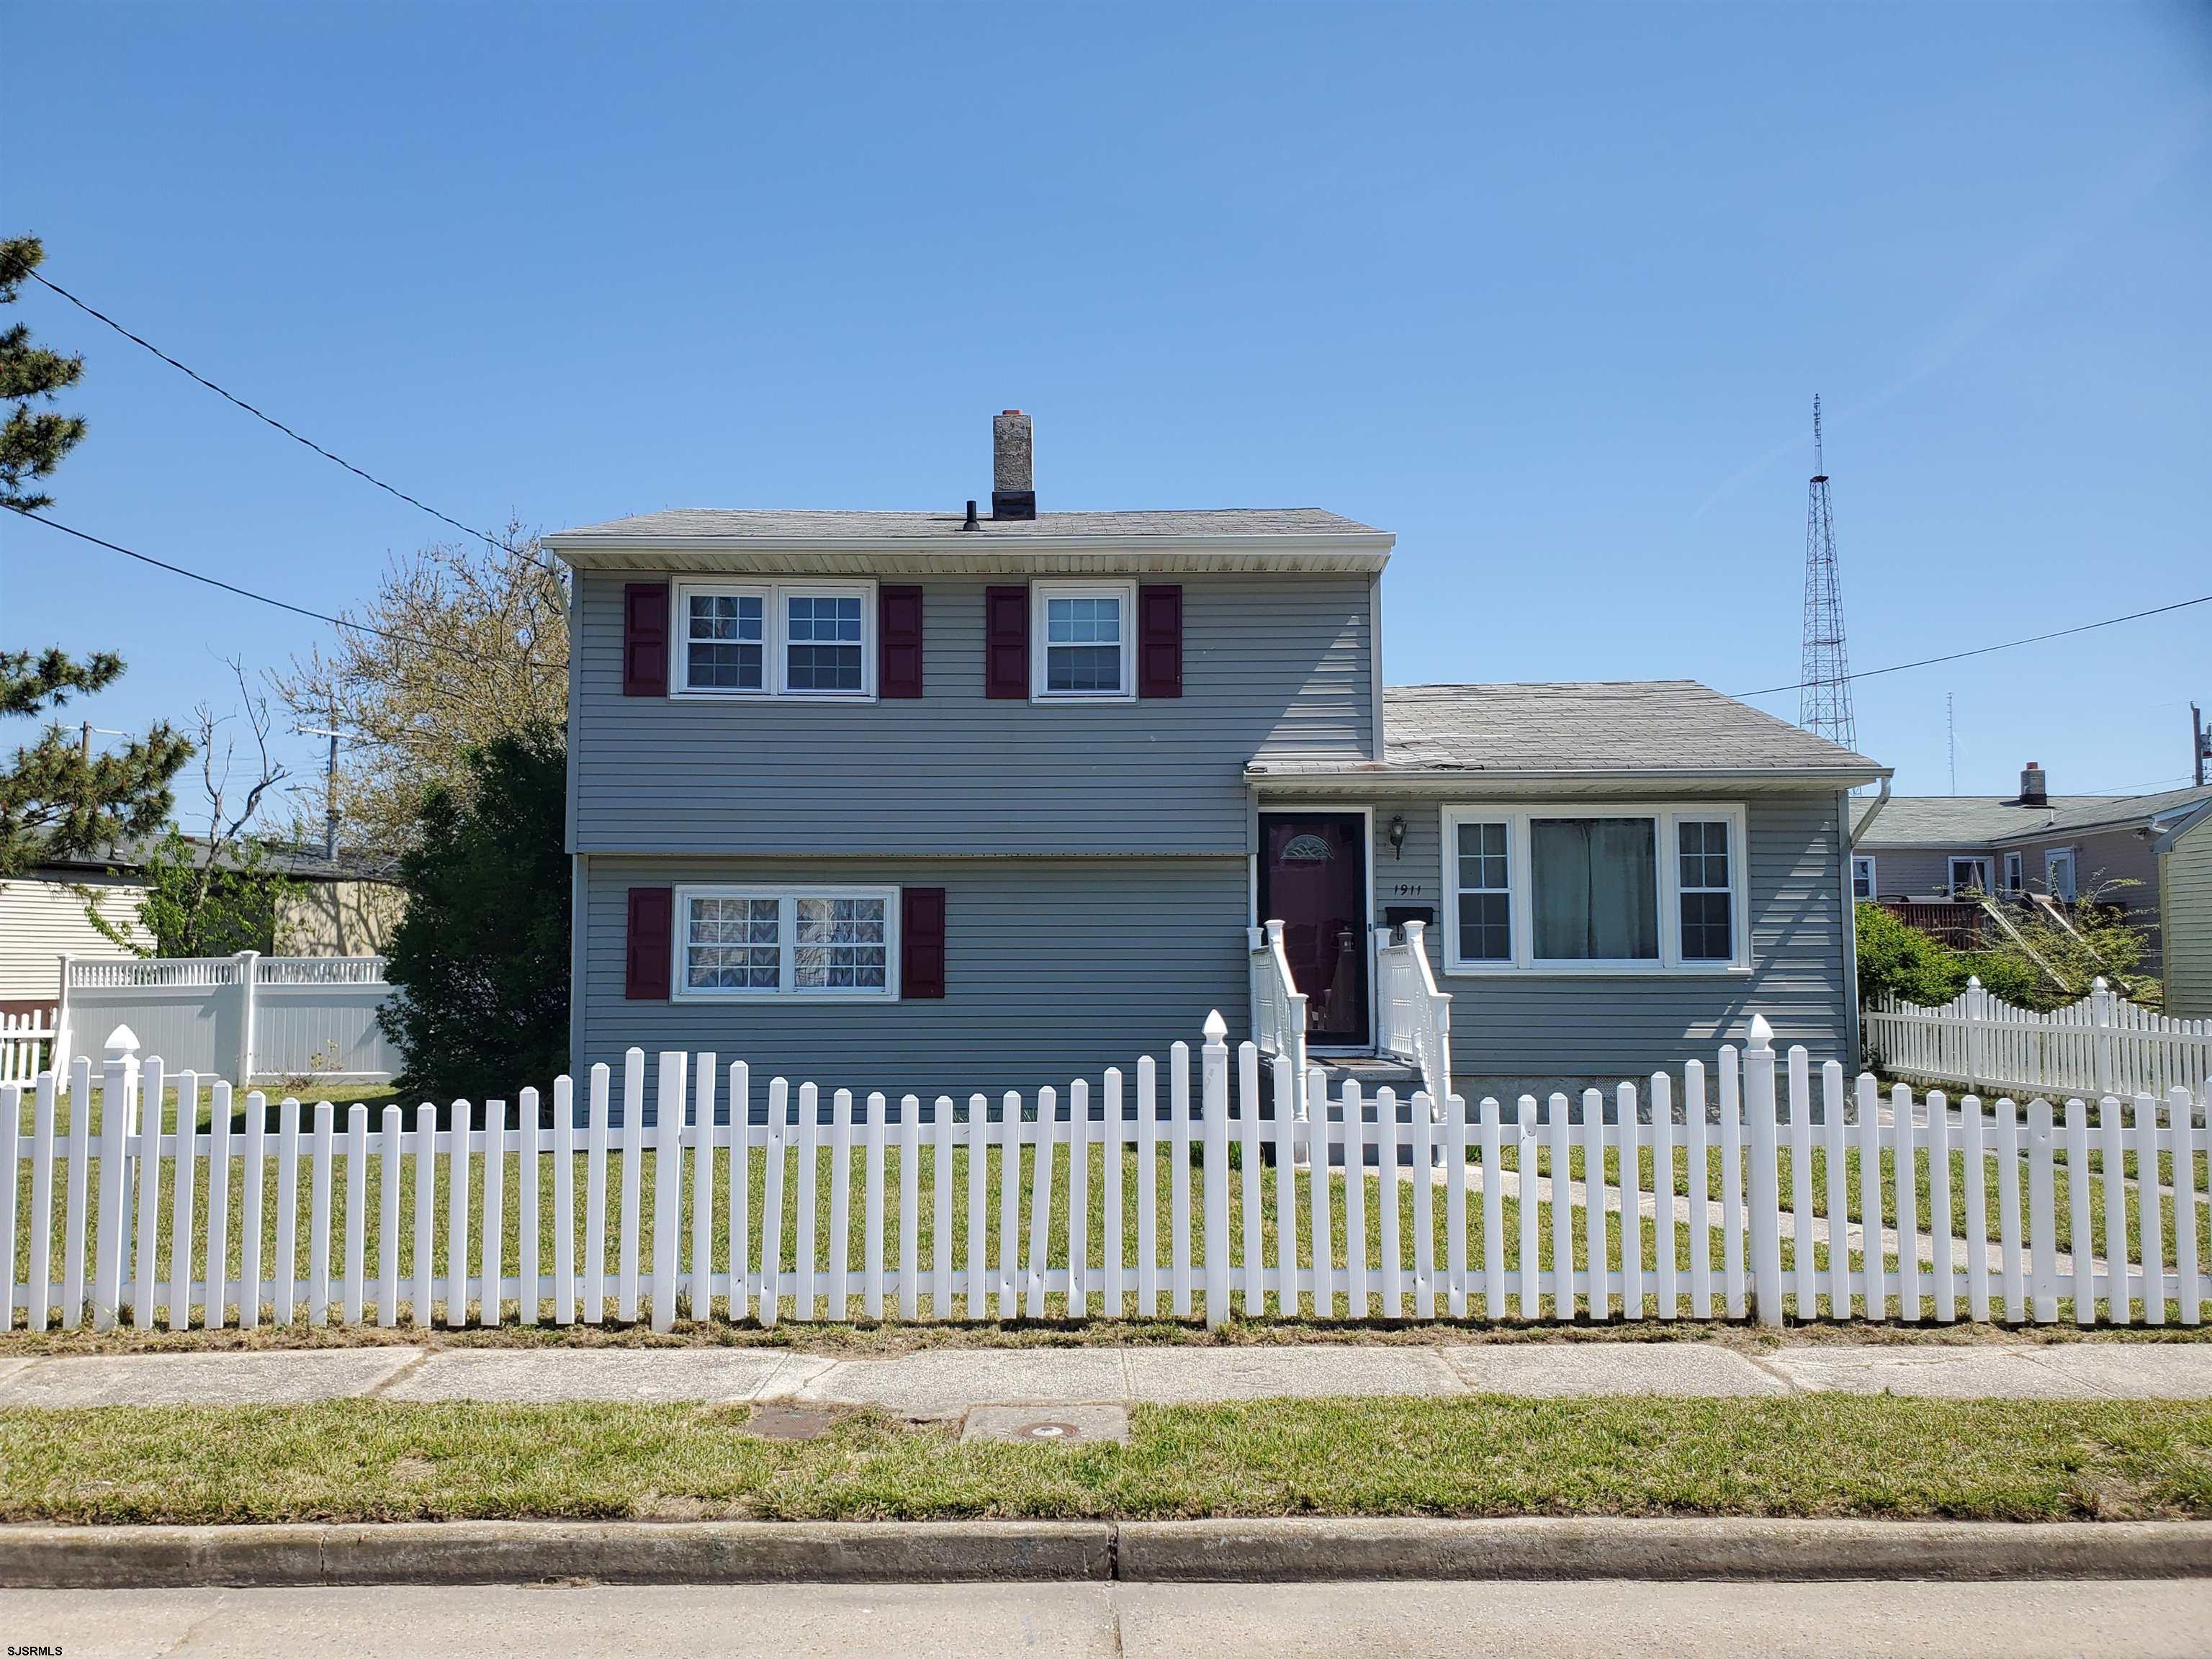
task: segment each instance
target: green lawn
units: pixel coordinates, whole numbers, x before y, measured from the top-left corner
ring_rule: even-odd
[[[2212,1406],[2197,1403],[1964,1402],[1825,1396],[1783,1400],[1376,1400],[1138,1407],[1129,1443],[1053,1448],[957,1442],[945,1428],[903,1426],[872,1411],[848,1413],[815,1441],[782,1442],[750,1431],[744,1406],[407,1404],[360,1400],[289,1407],[134,1407],[0,1412],[0,1521],[88,1523],[337,1522],[503,1517],[859,1519],[1346,1515],[1917,1516],[2025,1521],[2212,1516]]]
[[[953,1313],[965,1315],[966,1206],[969,1152],[957,1148],[953,1154],[952,1256],[957,1276]],[[845,1256],[854,1275],[849,1286],[851,1313],[860,1312],[860,1271],[865,1261],[860,1184],[865,1172],[864,1153],[855,1151],[848,1170],[853,1189]],[[1052,1181],[1054,1217],[1048,1244],[1048,1267],[1065,1267],[1068,1156],[1063,1147],[1057,1152]],[[520,1255],[520,1155],[509,1155],[503,1164],[505,1257],[507,1271],[514,1273]],[[366,1182],[367,1272],[373,1279],[380,1261],[379,1220],[382,1164],[373,1134]],[[936,1158],[927,1147],[921,1152],[919,1255],[924,1267],[934,1267],[933,1224]],[[267,1279],[276,1271],[277,1176],[273,1155],[265,1161],[263,1175],[262,1273]],[[606,1228],[603,1243],[609,1268],[608,1296],[613,1297],[622,1182],[618,1153],[609,1158]],[[826,1267],[832,1255],[828,1243],[831,1152],[818,1153],[815,1211],[817,1268]],[[552,1156],[539,1158],[540,1196],[538,1230],[541,1272],[553,1272]],[[1123,1261],[1134,1264],[1138,1243],[1136,1164],[1133,1152],[1124,1163],[1121,1202]],[[402,1277],[411,1284],[414,1273],[414,1187],[410,1166],[399,1195],[398,1255]],[[242,1146],[234,1138],[227,1274],[234,1278],[242,1270],[243,1243],[240,1231]],[[718,1271],[727,1270],[727,1158],[716,1158],[713,1261]],[[797,1263],[797,1151],[787,1152],[782,1261],[787,1269]],[[1161,1151],[1156,1168],[1156,1225],[1162,1255],[1166,1254],[1171,1230],[1172,1166],[1169,1152]],[[1103,1238],[1103,1147],[1092,1147],[1088,1185],[1091,1235],[1095,1258]],[[638,1255],[641,1271],[651,1267],[655,1157],[649,1152],[641,1156],[642,1230]],[[348,1170],[341,1158],[332,1181],[333,1275],[343,1272],[345,1210],[349,1200]],[[1503,1200],[1500,1244],[1509,1276],[1518,1275],[1521,1206],[1509,1195]],[[1330,1259],[1340,1267],[1346,1261],[1345,1182],[1341,1170],[1332,1173]],[[15,1271],[19,1281],[29,1273],[29,1172],[26,1164],[19,1172],[19,1222]],[[1407,1182],[1397,1192],[1401,1264],[1410,1268],[1415,1255],[1414,1188]],[[302,1158],[296,1243],[296,1273],[305,1278],[311,1260],[307,1164]],[[441,1277],[446,1265],[446,1166],[441,1158],[432,1229],[434,1269]],[[1293,1228],[1301,1257],[1310,1258],[1310,1172],[1298,1171]],[[65,1189],[57,1180],[49,1278],[58,1283],[64,1273]],[[756,1252],[763,1202],[765,1158],[756,1157],[750,1166],[749,1246]],[[1277,1224],[1274,1171],[1263,1170],[1262,1260],[1273,1261]],[[1231,1257],[1242,1266],[1243,1175],[1232,1170],[1230,1219]],[[1468,1256],[1471,1267],[1483,1260],[1483,1206],[1471,1189],[1467,1206]],[[204,1255],[207,1219],[207,1165],[199,1163],[194,1204],[195,1261]],[[574,1236],[580,1273],[585,1263],[586,1160],[577,1157]],[[1688,1312],[1691,1228],[1676,1229],[1674,1258],[1681,1273],[1680,1312]],[[1023,1150],[1018,1215],[1023,1240],[1027,1239],[1035,1148]],[[470,1184],[471,1237],[480,1232],[485,1159],[472,1158]],[[1367,1185],[1369,1211],[1365,1256],[1371,1267],[1381,1266],[1380,1231],[1374,1211],[1379,1189],[1371,1179]],[[1547,1269],[1553,1260],[1550,1205],[1538,1205],[1538,1265]],[[1202,1171],[1192,1170],[1194,1251],[1203,1250]],[[997,1262],[1000,1212],[995,1199],[986,1206],[986,1261]],[[156,1254],[165,1277],[170,1249],[170,1194],[164,1193]],[[1440,1278],[1446,1258],[1445,1216],[1440,1175],[1434,1249]],[[688,1164],[684,1173],[679,1256],[688,1256],[691,1186]],[[2200,1260],[2212,1262],[2212,1205],[2199,1212]],[[895,1195],[899,1189],[900,1153],[894,1148],[886,1153],[885,1191]],[[1587,1267],[1583,1217],[1577,1214],[1572,1228],[1574,1266]],[[1643,1230],[1642,1261],[1648,1270],[1656,1267],[1656,1233],[1648,1220]],[[884,1256],[887,1267],[897,1266],[901,1245],[896,1224],[885,1229]],[[1607,1217],[1608,1254],[1618,1258],[1621,1223],[1618,1214]],[[1816,1152],[1814,1168],[1816,1203],[1825,1194],[1826,1160]],[[1721,1244],[1716,1235],[1711,1253],[1717,1299],[1720,1291]],[[96,1158],[87,1186],[89,1207],[97,1212],[98,1174]],[[2061,1177],[2057,1212],[2065,1247],[2066,1191]],[[1686,1155],[1677,1150],[1677,1191],[1686,1191]],[[1048,1317],[1065,1316],[1066,1299],[1055,1292],[1048,1301]],[[1780,1183],[1786,1204],[1790,1188],[1790,1169],[1785,1152]],[[1645,1190],[1650,1190],[1652,1159],[1647,1148],[1641,1158]],[[1853,1200],[1857,1194],[1856,1153],[1847,1162]],[[1004,1154],[995,1148],[988,1153],[994,1181]],[[2172,1265],[2171,1209],[2165,1217],[2168,1238],[2166,1261]],[[1786,1239],[1782,1249],[1785,1267],[1794,1267],[1794,1251]],[[1926,1160],[1917,1172],[1925,1209]],[[1963,1166],[1954,1157],[1954,1190],[1957,1193]],[[1815,1263],[1826,1267],[1826,1245],[1815,1247]],[[1989,1179],[1990,1203],[1996,1204],[1996,1188],[1993,1170]],[[1617,1156],[1607,1153],[1608,1176],[1617,1175]],[[796,1317],[799,1310],[786,1297],[784,1316]],[[1645,1293],[1656,1293],[1652,1273],[1645,1273]],[[1719,1192],[1717,1152],[1711,1193]],[[1884,1156],[1885,1177],[1893,1177],[1893,1159]],[[1302,1311],[1314,1312],[1310,1297],[1302,1297]],[[1170,1279],[1164,1267],[1160,1273],[1164,1296]],[[1580,1177],[1580,1153],[1573,1160],[1572,1174]],[[1234,1278],[1242,1307],[1241,1273]],[[2102,1177],[2092,1175],[2093,1185],[2101,1190]],[[1091,1313],[1100,1311],[1095,1291]],[[1410,1308],[1410,1278],[1405,1286]]]

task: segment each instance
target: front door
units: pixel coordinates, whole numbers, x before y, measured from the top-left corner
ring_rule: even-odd
[[[1258,877],[1260,920],[1283,921],[1285,950],[1294,983],[1306,996],[1309,1043],[1364,1048],[1371,1043],[1368,987],[1368,902],[1364,817],[1357,813],[1262,813],[1260,817],[1261,848]]]

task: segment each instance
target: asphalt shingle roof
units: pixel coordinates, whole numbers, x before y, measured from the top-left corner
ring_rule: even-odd
[[[572,529],[546,538],[556,549],[565,538],[623,539],[646,544],[715,538],[825,542],[928,541],[966,532],[984,539],[1020,540],[1076,538],[1152,538],[1183,541],[1215,537],[1295,537],[1376,536],[1386,532],[1317,507],[1041,513],[1033,520],[994,520],[983,512],[975,532],[963,532],[964,513],[669,509]]]
[[[2212,787],[2191,787],[2136,796],[2052,796],[2044,806],[2026,806],[2010,799],[1978,797],[1894,797],[1880,806],[1856,842],[1862,846],[1957,846],[2138,823],[2212,799]]]
[[[1639,682],[1463,684],[1385,687],[1384,693],[1385,756],[1382,765],[1269,761],[1261,769],[1269,773],[1473,770],[1613,773],[1639,771],[1832,770],[1843,775],[1880,772],[1880,764],[1692,680]]]

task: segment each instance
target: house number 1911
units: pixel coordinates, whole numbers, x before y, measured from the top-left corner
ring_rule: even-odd
[[[1393,890],[1395,896],[1404,897],[1419,896],[1423,890],[1423,884],[1419,883],[1401,882],[1395,884]]]

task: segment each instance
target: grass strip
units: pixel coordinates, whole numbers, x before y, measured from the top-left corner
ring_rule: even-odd
[[[1285,1516],[1747,1516],[2067,1520],[2212,1516],[2212,1406],[2197,1402],[1942,1401],[1830,1396],[1777,1400],[1490,1398],[1285,1401],[1136,1408],[1130,1445],[1030,1446],[960,1442],[944,1426],[905,1425],[872,1410],[843,1413],[817,1439],[784,1442],[753,1431],[745,1406],[416,1404],[360,1400],[288,1407],[116,1407],[0,1413],[0,1521],[79,1523],[222,1523],[514,1518],[687,1519],[1156,1518]]]

